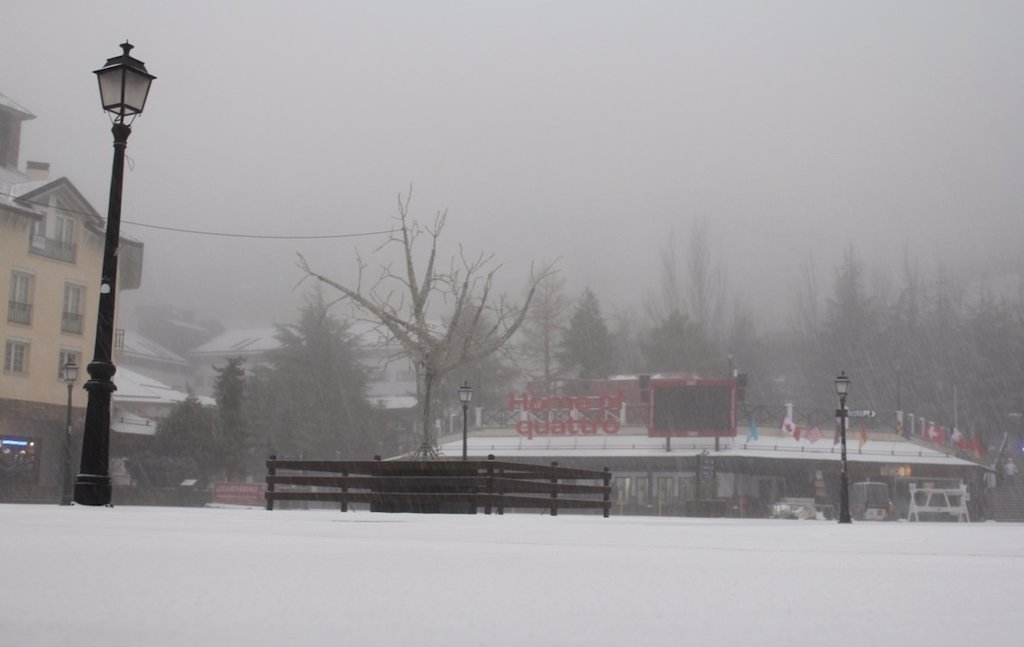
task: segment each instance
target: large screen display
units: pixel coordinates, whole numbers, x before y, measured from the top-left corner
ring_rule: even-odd
[[[649,428],[649,436],[735,436],[735,421],[734,406],[735,382],[731,380],[660,380],[652,379],[650,383],[651,403],[651,420]]]

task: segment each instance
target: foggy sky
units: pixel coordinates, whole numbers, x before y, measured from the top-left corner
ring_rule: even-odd
[[[50,162],[53,176],[68,176],[102,215],[106,213],[112,151],[109,121],[100,108],[94,74],[127,37],[157,80],[129,141],[122,219],[167,227],[264,235],[326,235],[378,231],[390,226],[398,193],[415,183],[412,212],[423,221],[448,208],[448,250],[495,251],[507,289],[517,294],[531,262],[558,257],[572,291],[590,285],[608,307],[638,307],[658,281],[657,257],[673,229],[683,245],[694,218],[708,219],[715,253],[723,256],[732,296],[751,304],[769,325],[784,325],[796,273],[811,253],[826,282],[844,247],[854,245],[874,279],[895,268],[904,246],[929,277],[938,263],[995,277],[1006,263],[1019,273],[1024,199],[1024,4],[1016,2],[445,2],[177,2],[173,3],[6,1],[0,31],[0,91],[38,116],[23,125],[21,169],[27,160]],[[304,252],[317,270],[346,281],[353,277],[356,246],[368,257],[381,238],[316,241],[233,239],[166,232],[125,224],[121,232],[145,242],[144,288],[121,299],[121,307],[165,301],[232,324],[262,325],[292,319],[302,295],[294,253]]]

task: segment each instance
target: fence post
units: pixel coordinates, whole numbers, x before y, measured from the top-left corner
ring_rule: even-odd
[[[550,482],[555,486],[552,491],[551,495],[552,502],[550,512],[552,516],[557,516],[558,512],[557,501],[557,488],[558,480],[557,475],[554,475]],[[557,468],[558,466],[558,461],[553,461],[550,467]]]
[[[498,515],[504,515],[504,492],[503,487],[499,487],[498,492],[498,500],[497,511]],[[504,474],[504,469],[501,467],[498,471],[498,477],[502,478]]]
[[[341,502],[340,508],[341,512],[347,512],[348,510],[347,500],[343,499]],[[347,485],[343,485],[341,489],[342,493],[344,494],[348,492],[348,488]],[[342,478],[347,480],[348,473],[347,471],[342,471]],[[342,483],[345,483],[344,479]]]
[[[274,463],[277,457],[275,454],[271,454],[268,459],[267,464],[267,486],[265,494],[266,502],[266,510],[273,510],[273,500],[274,486],[273,477],[276,473],[276,469]]]
[[[494,467],[493,463],[495,459],[494,455],[491,454],[487,456],[488,461],[486,470],[487,476],[487,484],[486,488],[487,496],[487,502],[485,506],[485,514],[490,515],[492,512],[491,498],[494,493]]]
[[[610,492],[611,488],[610,484],[611,478],[611,473],[609,467],[605,466],[604,468],[603,483],[604,487],[603,498],[603,514],[604,518],[608,518],[610,514]]]

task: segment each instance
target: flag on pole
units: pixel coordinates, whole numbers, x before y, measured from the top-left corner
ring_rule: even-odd
[[[783,435],[792,436],[795,432],[796,428],[791,418],[787,416],[783,418],[781,424],[780,431]]]
[[[759,439],[758,430],[755,418],[751,415],[747,439],[749,441],[756,441]]]
[[[868,438],[865,421],[864,423],[862,420],[859,433],[859,442],[858,449],[860,449],[867,443]]]
[[[837,424],[835,428],[834,438],[833,445],[839,444],[841,439],[841,429],[840,424]]]
[[[950,442],[955,445],[958,449],[963,450],[965,449],[965,441],[963,433],[956,427],[954,426],[951,433]]]
[[[971,444],[971,448],[972,454],[975,459],[981,459],[984,452],[984,450],[980,436],[979,432],[974,432],[972,435]]]
[[[823,438],[823,434],[818,426],[813,426],[810,430],[806,432],[805,436],[812,444]]]

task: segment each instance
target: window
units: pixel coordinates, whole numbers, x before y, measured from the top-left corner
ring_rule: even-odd
[[[30,238],[29,253],[65,262],[74,263],[76,259],[75,230],[75,219],[65,216],[48,217],[45,222],[41,221],[34,223]]]
[[[81,353],[76,350],[61,349],[59,355],[58,372],[58,376],[62,381],[64,377],[63,370],[65,365],[70,362],[79,366],[79,375],[82,376],[84,368],[81,359]]]
[[[8,309],[8,322],[23,324],[31,324],[33,275],[24,272],[13,271],[11,275]]]
[[[64,247],[71,247],[74,243],[74,219],[64,216],[57,216],[56,221],[56,225],[55,240]]]
[[[9,340],[5,342],[4,363],[4,371],[8,373],[23,374],[27,374],[28,364],[28,356],[29,346],[27,342],[13,340]]]
[[[648,493],[649,481],[647,477],[637,477],[636,482],[636,502],[640,505],[646,505],[648,502]]]
[[[82,306],[84,291],[83,286],[67,283],[65,283],[64,290],[62,320],[61,328],[63,332],[82,334],[83,330],[83,321]]]
[[[10,483],[31,484],[38,482],[39,466],[38,442],[32,438],[9,436],[0,436],[0,464],[6,481]]]

